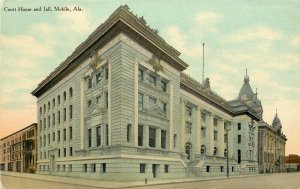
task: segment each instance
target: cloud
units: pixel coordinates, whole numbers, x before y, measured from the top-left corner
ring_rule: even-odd
[[[290,41],[291,45],[296,47],[300,47],[300,35],[295,35],[297,36],[292,37]]]
[[[220,20],[221,16],[214,12],[201,12],[197,14],[196,15],[194,18],[195,25],[194,25],[197,29],[201,29],[201,31],[212,32],[218,32],[218,31],[216,27],[216,23]]]
[[[255,40],[259,40],[274,41],[282,38],[282,34],[274,29],[267,26],[261,25],[257,25],[257,26],[245,28],[238,31],[234,33],[228,37],[228,40],[237,42],[241,42]]]

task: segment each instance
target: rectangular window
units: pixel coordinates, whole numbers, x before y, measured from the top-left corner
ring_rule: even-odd
[[[192,108],[188,106],[186,106],[186,115],[190,117],[191,115],[192,117]]]
[[[105,69],[105,77],[107,81],[109,77],[109,71],[107,66]]]
[[[55,132],[53,132],[52,136],[52,140],[55,141]]]
[[[60,124],[60,111],[58,111],[58,124]]]
[[[233,166],[232,168],[232,172],[235,172],[235,170]]]
[[[44,123],[43,121],[44,127],[45,130],[46,128],[46,118],[44,118]]]
[[[155,76],[149,75],[149,83],[152,87],[156,87],[156,77]]]
[[[167,91],[167,83],[165,81],[161,81],[161,90],[165,92]]]
[[[73,156],[73,148],[71,146],[69,150],[70,150],[70,156]]]
[[[62,165],[62,171],[65,172],[65,165]]]
[[[218,119],[216,118],[214,118],[213,121],[214,126],[217,126],[218,124]]]
[[[161,147],[162,149],[166,149],[166,131],[165,130],[161,130]]]
[[[66,121],[66,108],[64,108],[64,121]]]
[[[48,116],[48,128],[50,128],[50,116]]]
[[[217,140],[217,136],[218,132],[216,131],[214,131],[214,140]]]
[[[173,144],[174,150],[176,148],[177,138],[177,134],[174,134],[173,138],[174,142],[173,140]]]
[[[106,163],[102,163],[102,173],[106,173]]]
[[[101,146],[101,126],[98,126],[96,129],[96,139],[97,147],[100,146]]]
[[[83,164],[83,168],[84,172],[87,172],[87,164]]]
[[[156,140],[156,129],[151,127],[149,127],[149,146],[155,148]]]
[[[72,172],[72,164],[69,164],[69,169],[68,167],[69,172]]]
[[[149,106],[147,107],[151,107],[155,105],[157,100],[155,98],[151,97],[149,97]]]
[[[143,70],[139,69],[138,72],[138,77],[139,81],[143,81],[143,74],[144,76]]]
[[[224,134],[224,143],[227,143],[227,134]]]
[[[108,125],[106,125],[106,130],[105,128],[106,132],[106,144],[108,147],[109,143],[109,134]]]
[[[56,125],[55,124],[55,114],[53,114],[52,117],[52,126]]]
[[[241,130],[241,123],[238,123],[238,130]]]
[[[72,139],[72,127],[69,127],[69,137],[71,141]]]
[[[101,80],[101,73],[102,72],[96,74],[96,79],[97,85]]]
[[[162,102],[161,105],[162,103],[162,109],[165,115],[167,112],[167,103]]]
[[[58,157],[60,157],[60,149],[58,149]]]
[[[88,88],[89,90],[92,86],[92,78],[89,77],[88,80]]]
[[[95,174],[96,170],[96,164],[92,163],[94,164],[91,164],[91,172],[94,172]]]
[[[164,167],[164,171],[165,173],[169,173],[169,165],[165,165]]]
[[[92,145],[92,130],[90,129],[88,129],[88,147],[91,147]]]
[[[106,92],[105,95],[106,105],[105,103],[106,107],[107,109],[108,107],[108,100],[109,102],[108,96],[108,92]]]
[[[188,122],[186,122],[186,133],[191,134],[192,132],[192,123]]]
[[[140,164],[140,173],[145,173],[146,164]]]
[[[139,111],[142,111],[143,109],[144,101],[143,100],[143,96],[145,96],[141,93],[139,93],[138,100],[138,107]]]
[[[59,130],[57,135],[58,139],[58,142],[60,142],[60,132]]]
[[[130,142],[131,140],[131,134],[132,124],[127,124],[127,142]]]
[[[66,141],[66,129],[63,129],[63,140]]]
[[[48,144],[50,144],[50,134],[48,134]]]
[[[73,116],[72,113],[73,115],[73,110],[72,112],[73,108],[73,106],[71,104],[69,107],[69,116],[71,120]]]
[[[224,170],[224,166],[220,166],[220,172],[223,172]]]
[[[205,138],[206,136],[206,128],[205,127],[201,127],[201,134],[202,138]]]
[[[144,126],[140,125],[138,127],[138,146],[143,146],[143,127]]]
[[[238,142],[240,145],[241,141],[241,135],[238,135]]]
[[[64,157],[66,157],[66,148],[62,149],[64,150],[63,153]]]
[[[206,172],[210,172],[210,166],[206,166]]]

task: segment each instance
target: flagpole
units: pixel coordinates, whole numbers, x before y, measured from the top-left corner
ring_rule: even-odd
[[[203,43],[203,63],[202,76],[202,85],[204,82],[204,47],[205,43]]]

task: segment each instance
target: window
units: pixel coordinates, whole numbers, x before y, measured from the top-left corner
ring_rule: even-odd
[[[57,98],[58,104],[59,106],[60,104],[60,96],[59,94]]]
[[[52,124],[54,127],[55,123],[55,114],[53,114],[52,117]]]
[[[59,130],[57,135],[58,139],[58,142],[60,142],[60,132]]]
[[[190,152],[191,154],[191,147],[192,147],[190,142],[187,142],[185,145],[185,151],[187,155],[187,159],[190,159],[190,154],[191,156]]]
[[[102,173],[106,173],[106,163],[102,163]]]
[[[216,131],[214,131],[214,140],[217,140],[217,136],[218,132]]]
[[[206,166],[206,172],[210,172],[210,166]]]
[[[57,172],[61,171],[60,170],[60,165],[57,165]]]
[[[92,163],[94,164],[91,164],[91,170],[92,172],[96,172],[96,164]]]
[[[143,81],[143,74],[144,76],[143,70],[139,69],[138,72],[138,77],[139,81]]]
[[[92,78],[89,77],[87,80],[88,84],[88,88],[89,90],[92,86]]]
[[[44,129],[46,129],[46,118],[44,118],[44,123],[43,121],[44,125]]]
[[[64,108],[64,121],[66,121],[66,108]]]
[[[192,123],[188,122],[186,122],[186,133],[191,134],[192,132]]]
[[[156,77],[155,76],[149,75],[149,83],[152,87],[156,87]]]
[[[107,109],[108,107],[108,100],[109,102],[108,96],[108,92],[106,92],[105,95],[106,105],[105,103],[106,107]]]
[[[105,69],[105,77],[107,81],[109,77],[109,71],[107,66]]]
[[[161,90],[165,92],[166,92],[167,88],[167,83],[165,81],[161,81]]]
[[[50,127],[50,116],[48,116],[48,127]]]
[[[96,74],[96,83],[98,84],[101,80],[101,72],[100,72]]]
[[[70,147],[70,156],[73,156],[73,149],[74,148]]]
[[[241,130],[241,123],[238,123],[238,130]]]
[[[46,105],[44,103],[44,115],[46,112]]]
[[[146,164],[140,164],[140,173],[145,173]]]
[[[71,104],[69,107],[69,116],[71,120],[72,118],[73,111],[71,110],[73,110],[73,106]]]
[[[237,154],[238,158],[238,162],[240,165],[241,161],[241,151],[242,150],[238,149],[238,154],[237,152],[238,156]]]
[[[92,145],[92,130],[90,129],[88,129],[88,147],[91,147]]]
[[[232,172],[235,172],[235,170],[233,166],[232,168]]]
[[[174,150],[176,148],[177,138],[177,134],[174,134],[173,138],[174,142],[173,140],[173,144]]]
[[[201,134],[202,138],[205,138],[206,136],[206,128],[205,127],[201,127]]]
[[[224,134],[224,143],[227,143],[227,134]]]
[[[164,171],[165,173],[169,173],[169,165],[165,165],[164,167]]]
[[[83,171],[86,172],[87,172],[87,164],[83,164]]]
[[[55,141],[55,132],[53,132],[52,137],[52,141]]]
[[[48,110],[50,110],[50,102],[48,102]]]
[[[206,120],[206,114],[202,112],[201,114],[201,118],[204,123]]]
[[[138,146],[143,146],[143,127],[144,126],[140,125],[138,127]]]
[[[58,124],[60,124],[60,111],[58,111],[57,115],[58,113]]]
[[[69,90],[69,98],[72,98],[73,94],[73,91],[72,86]]]
[[[64,90],[63,97],[64,101],[66,101],[66,92]]]
[[[238,142],[240,145],[241,141],[241,135],[238,135]]]
[[[218,119],[216,118],[214,118],[213,122],[214,126],[217,126],[218,124]]]
[[[202,155],[205,155],[206,153],[206,149],[205,145],[201,145],[201,149],[200,150]]]
[[[53,97],[53,105],[52,103],[54,109],[55,105],[55,99]]]
[[[165,130],[161,130],[161,147],[162,149],[166,149],[166,131]]]
[[[108,133],[109,135],[108,130],[108,125],[105,125],[106,137],[106,144],[108,147]]]
[[[40,117],[42,114],[42,107],[40,107]]]
[[[131,138],[131,134],[132,124],[127,124],[127,142],[130,142]]]
[[[63,140],[66,141],[66,129],[63,129]]]
[[[72,139],[72,127],[69,127],[69,137],[71,141]]]
[[[98,126],[96,129],[96,139],[97,147],[100,146],[101,146],[101,126]]]
[[[217,154],[217,148],[215,146],[213,150],[213,155],[216,156]]]
[[[188,116],[192,116],[192,108],[188,106],[186,106],[186,115]]]
[[[50,144],[50,134],[48,134],[48,144]]]
[[[220,172],[223,172],[224,170],[224,166],[220,166]]]
[[[156,136],[156,129],[151,127],[149,127],[149,146],[155,148],[155,146],[156,140],[155,142]]]
[[[65,158],[66,156],[66,149],[65,147],[63,153],[65,154],[63,154]]]
[[[149,97],[149,107],[151,107],[155,105],[156,103],[156,99],[152,97]]]
[[[165,115],[167,112],[167,103],[162,102],[161,105],[162,103],[162,109]]]
[[[58,149],[58,157],[60,157],[60,149]]]
[[[143,101],[143,96],[145,96],[141,93],[139,93],[138,100],[138,107],[139,111],[142,111],[143,110],[143,106],[144,102]]]
[[[69,169],[68,167],[69,172],[72,172],[72,164],[69,164]]]

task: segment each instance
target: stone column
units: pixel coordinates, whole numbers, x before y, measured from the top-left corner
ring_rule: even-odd
[[[185,112],[186,106],[185,108],[186,103],[181,97],[181,118],[180,116],[181,120],[180,125],[181,131],[181,135],[179,135],[181,138],[181,152],[184,153],[185,153],[185,121],[186,123],[185,116]]]
[[[136,58],[134,65],[134,118],[133,131],[134,145],[137,146],[138,146],[138,69],[139,63],[138,65],[138,61]]]
[[[224,120],[222,119],[220,119],[220,125],[218,127],[218,147],[217,145],[218,153],[217,151],[218,156],[223,157],[224,157],[224,152],[225,148],[224,137],[225,132],[224,131]]]
[[[105,146],[105,137],[106,139],[105,132],[105,124],[101,124],[101,132],[100,130],[101,134],[101,146]]]
[[[111,74],[112,72],[111,68],[112,68],[111,64],[111,60],[109,58],[108,60],[108,136],[109,134],[108,140],[108,144],[106,145],[111,145],[111,140],[112,132],[110,131],[112,131],[111,127],[112,129],[111,114],[111,107],[112,109],[111,105],[112,103],[111,99],[112,93],[111,94],[112,78],[111,80],[112,76]]]
[[[173,145],[174,147],[173,142],[174,144],[173,137],[174,133],[173,128],[173,119],[174,121],[173,114],[173,81],[170,80],[169,83],[170,96],[169,101],[169,136],[168,134],[169,140],[165,140],[168,141],[166,145],[167,149],[169,148],[170,151],[174,150],[173,149]],[[167,113],[168,115],[168,112]]]
[[[144,125],[143,128],[143,146],[147,148],[149,147],[149,126],[148,125]]]
[[[196,106],[193,113],[193,139],[194,137],[193,144],[193,152],[195,153],[195,157],[200,157],[200,151],[201,135],[201,112],[198,106]]]
[[[207,141],[206,146],[207,144],[206,151],[206,155],[211,156],[213,156],[214,140],[214,133],[213,118],[214,118],[213,114],[209,113],[211,114],[208,114],[208,120],[209,120],[207,124]]]
[[[85,131],[86,129],[84,127],[84,116],[85,118],[84,111],[85,100],[84,95],[84,85],[85,79],[83,78],[81,79],[80,88],[80,117],[81,115],[80,124],[80,131],[81,137],[80,135],[81,142],[80,140],[81,144],[80,142],[81,146],[81,149],[84,149],[85,145]]]

